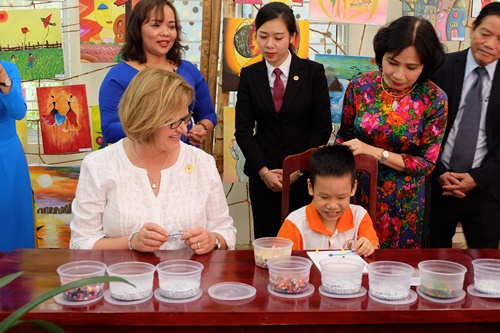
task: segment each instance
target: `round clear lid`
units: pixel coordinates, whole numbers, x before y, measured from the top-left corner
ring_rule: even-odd
[[[242,300],[247,299],[253,297],[256,293],[256,289],[252,286],[243,283],[235,282],[223,282],[212,285],[208,290],[208,294],[213,298],[219,300],[231,301],[238,300]]]

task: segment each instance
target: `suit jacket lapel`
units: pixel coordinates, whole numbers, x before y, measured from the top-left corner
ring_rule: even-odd
[[[495,118],[498,112],[498,108],[500,104],[500,95],[496,92],[500,91],[500,61],[498,61],[495,72],[494,77],[490,91],[485,123],[486,137],[491,139],[493,136],[493,127],[496,125]],[[487,140],[487,144],[493,144],[493,140]]]
[[[451,79],[452,89],[452,94],[451,94],[453,109],[449,111],[449,116],[448,123],[451,128],[456,117],[460,103],[465,72],[466,63],[467,59],[467,50],[464,50],[455,60],[452,70],[453,71]],[[462,82],[462,84],[453,84],[453,82]]]
[[[289,76],[288,74],[287,84],[284,96],[283,103],[281,110],[286,112],[287,106],[291,105],[294,99],[294,97],[300,95],[299,93],[302,82],[306,82],[303,79],[305,74],[302,62],[299,57],[292,53],[292,59],[290,67]]]
[[[255,77],[256,89],[263,92],[264,96],[263,100],[267,109],[273,114],[277,117],[277,114],[274,107],[274,102],[272,94],[270,87],[265,60],[262,60],[257,67],[257,72]]]

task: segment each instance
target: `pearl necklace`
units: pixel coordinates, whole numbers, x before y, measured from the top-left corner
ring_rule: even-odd
[[[140,160],[136,152],[135,143],[136,142],[132,142],[133,146],[133,150],[136,158],[142,168],[145,169],[147,174],[153,181],[151,185],[152,190],[157,188],[157,183],[156,179],[161,175],[161,172],[165,166],[168,160],[169,160],[170,152],[168,153],[167,158],[161,168],[158,174],[154,177],[151,175],[149,173],[147,169]]]
[[[396,100],[396,98],[400,99],[408,95],[415,89],[416,85],[416,82],[413,86],[411,90],[404,94],[400,95],[395,95],[391,94],[385,89],[384,84],[383,75],[381,75],[381,85],[383,90],[386,94],[394,99],[394,100],[391,107],[392,107],[392,110],[395,111],[397,110],[399,104],[399,100]]]

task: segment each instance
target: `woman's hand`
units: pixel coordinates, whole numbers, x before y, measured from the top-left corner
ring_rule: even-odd
[[[278,192],[282,191],[282,169],[273,169],[266,173],[262,179],[268,188],[274,192]]]
[[[208,125],[206,121],[204,123],[200,122],[196,123],[186,135],[191,145],[197,146],[201,144],[206,137],[209,131],[213,130],[213,127]]]
[[[214,235],[209,232],[205,229],[201,227],[195,227],[184,232],[184,234],[179,238],[197,254],[199,255],[208,253],[214,250],[215,244],[215,239]]]
[[[353,140],[346,141],[341,144],[348,147],[352,151],[354,156],[362,154],[371,155],[373,156],[372,148],[376,148],[363,142],[358,139],[351,139]]]
[[[153,252],[157,250],[167,241],[168,237],[168,232],[159,225],[152,222],[148,222],[143,225],[138,233],[133,236],[130,242],[134,250],[142,252]]]

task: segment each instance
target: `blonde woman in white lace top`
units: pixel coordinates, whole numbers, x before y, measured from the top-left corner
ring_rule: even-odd
[[[70,248],[79,249],[128,249],[146,252],[167,249],[191,248],[196,254],[204,254],[216,249],[234,249],[236,238],[236,230],[229,212],[220,177],[212,156],[199,149],[181,142],[179,137],[187,132],[187,123],[191,117],[188,107],[193,97],[193,90],[180,76],[160,69],[147,69],[142,71],[132,80],[121,101],[119,109],[120,117],[127,137],[116,143],[99,151],[91,153],[83,160],[75,198],[72,205],[71,237]]]

